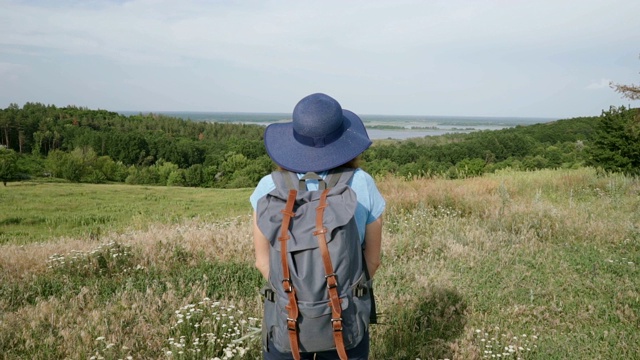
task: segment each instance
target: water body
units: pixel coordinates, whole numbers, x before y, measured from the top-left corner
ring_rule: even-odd
[[[559,119],[554,118],[504,117],[456,116],[419,116],[397,115],[360,115],[371,139],[404,139],[428,136],[436,136],[451,133],[466,133],[484,130],[498,130],[523,125],[529,125],[554,121]],[[291,114],[283,113],[198,112],[161,112],[145,111],[133,112],[119,112],[126,116],[152,113],[196,121],[219,122],[254,124],[266,126],[272,123],[285,122],[291,121]]]

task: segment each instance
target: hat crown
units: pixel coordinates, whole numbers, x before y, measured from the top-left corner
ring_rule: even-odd
[[[336,100],[325,94],[317,93],[308,96],[299,101],[293,111],[292,120],[294,133],[307,137],[315,139],[322,138],[335,132],[342,127],[344,120],[342,107]]]

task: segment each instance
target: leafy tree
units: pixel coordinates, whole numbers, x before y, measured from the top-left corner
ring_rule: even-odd
[[[18,156],[14,151],[10,149],[0,148],[0,179],[6,187],[8,181],[10,181],[16,178],[18,169],[17,164],[18,160]]]
[[[255,186],[262,177],[272,171],[273,163],[266,156],[257,161],[248,162],[246,166],[236,170],[233,174],[230,182],[226,187],[250,187]]]
[[[97,184],[104,183],[108,180],[106,176],[102,171],[90,168],[89,168],[80,181]]]
[[[407,179],[410,179],[414,177],[420,177],[424,176],[424,170],[418,163],[414,162],[412,162],[401,165],[396,173],[396,174],[401,176]]]
[[[239,154],[231,152],[228,152],[225,158],[225,161],[221,164],[220,169],[225,176],[231,175],[237,171],[241,170],[248,166],[250,162],[250,160],[246,158],[243,154]]]
[[[619,108],[617,112],[611,110],[603,117],[596,142],[596,148],[593,153],[593,161],[601,164],[604,169],[623,172],[633,174],[640,174],[640,110],[636,109],[625,112],[623,108]],[[631,100],[640,100],[640,85],[631,84],[627,85],[610,82],[610,86],[624,98]],[[607,129],[606,125],[613,125],[614,129]]]
[[[96,159],[95,169],[103,174],[106,181],[110,181],[121,182],[125,180],[127,175],[127,170],[126,166],[122,163],[113,161],[109,156],[101,156]]]
[[[179,169],[178,165],[174,164],[170,162],[167,162],[161,159],[154,165],[157,169],[159,178],[159,185],[167,185],[169,178],[171,174]]]
[[[95,152],[91,151],[89,152],[82,149],[78,148],[70,153],[66,154],[61,170],[62,177],[73,182],[80,182],[84,180],[84,177],[90,175],[92,172],[92,163],[95,158]]]
[[[535,155],[537,156],[527,156],[523,159],[522,166],[525,170],[536,170],[543,169],[549,166],[549,162],[547,159],[540,155]]]
[[[218,166],[206,166],[203,170],[203,184],[200,186],[207,187],[217,187],[218,178],[217,178],[220,173],[218,170]]]
[[[45,171],[44,170],[44,158],[38,156],[34,156],[29,154],[25,154],[21,156],[18,156],[17,165],[18,177],[21,179],[26,178],[30,178],[34,176],[43,176]]]
[[[57,178],[63,178],[63,172],[68,160],[69,155],[65,152],[61,150],[52,150],[48,155],[45,161],[45,169],[52,177]]]
[[[544,153],[544,157],[548,160],[548,166],[556,168],[561,166],[562,164],[563,158],[563,154],[558,146],[550,146],[545,149]]]
[[[398,171],[398,165],[387,158],[383,158],[378,160],[372,159],[362,164],[362,167],[369,173],[373,176],[378,176],[388,174],[392,174]]]
[[[182,169],[178,169],[172,172],[171,172],[168,178],[167,182],[167,186],[185,186],[185,171]]]
[[[147,167],[139,167],[137,174],[137,180],[136,184],[155,185],[164,185],[166,184],[161,184],[160,180],[160,176],[157,167],[153,166]]]
[[[589,163],[595,166],[599,166],[608,171],[621,172],[629,174],[640,174],[640,130],[638,113],[638,109],[627,109],[623,107],[616,108],[612,106],[609,111],[603,112],[597,127],[597,132],[590,151],[590,156]]]
[[[203,166],[199,164],[195,164],[188,168],[184,173],[185,183],[187,186],[196,187],[201,186],[204,182],[204,177]]]
[[[456,178],[464,178],[478,176],[482,175],[484,173],[485,163],[483,159],[476,158],[472,159],[467,158],[457,163],[455,167],[456,171]]]

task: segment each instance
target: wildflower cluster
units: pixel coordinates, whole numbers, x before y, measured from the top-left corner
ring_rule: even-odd
[[[485,331],[479,329],[475,331],[474,338],[474,342],[480,350],[480,354],[483,359],[525,359],[527,354],[534,352],[538,347],[536,343],[538,339],[538,335],[531,335],[523,334],[519,336],[508,335],[500,331],[500,327],[495,327],[494,329]]]
[[[170,330],[171,336],[168,340],[168,346],[164,348],[166,357],[178,359],[216,359],[220,360],[244,358],[252,350],[251,346],[256,344],[254,340],[259,338],[260,329],[258,325],[258,319],[250,317],[245,317],[243,311],[238,309],[232,304],[226,306],[219,302],[206,298],[196,304],[188,304],[175,311],[175,321]]]
[[[446,207],[439,205],[436,208],[432,209],[432,213],[434,217],[441,218],[451,218],[460,217],[463,215],[462,211],[451,207]]]
[[[91,251],[87,252],[72,250],[68,255],[54,254],[47,259],[48,268],[58,271],[62,271],[76,275],[87,276],[96,275],[100,276],[111,275],[126,273],[133,270],[141,270],[142,266],[132,267],[133,256],[130,247],[117,242],[110,242],[99,246]]]

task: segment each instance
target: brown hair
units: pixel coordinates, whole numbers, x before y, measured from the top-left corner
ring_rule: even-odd
[[[340,166],[341,167],[357,169],[359,167],[360,161],[360,155],[358,155],[358,156],[354,158],[346,163]]]
[[[343,164],[337,167],[351,168],[355,169],[359,168],[360,160],[360,155],[358,155],[358,156]],[[280,171],[285,170],[285,169],[280,166],[280,165],[273,163],[276,165],[276,169]]]

